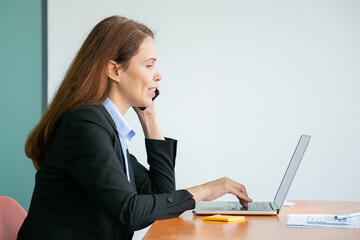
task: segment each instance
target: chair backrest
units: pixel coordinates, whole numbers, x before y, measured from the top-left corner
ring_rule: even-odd
[[[17,237],[18,232],[27,214],[20,204],[19,204],[13,199],[9,197],[5,196],[0,196],[0,240],[15,240]]]

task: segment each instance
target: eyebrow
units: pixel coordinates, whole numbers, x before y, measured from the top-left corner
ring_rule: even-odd
[[[147,59],[146,58],[145,62],[150,60],[155,61],[158,59],[152,57]]]

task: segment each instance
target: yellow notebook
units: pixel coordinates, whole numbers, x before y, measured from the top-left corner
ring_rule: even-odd
[[[224,215],[217,214],[219,215],[216,215],[205,217],[202,218],[203,221],[214,221],[231,222],[236,221],[240,222],[244,222],[245,221],[245,217],[243,216]]]

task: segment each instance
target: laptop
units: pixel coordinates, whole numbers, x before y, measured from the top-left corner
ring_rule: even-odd
[[[196,208],[192,211],[196,215],[211,215],[215,214],[238,215],[277,215],[281,208],[285,199],[291,184],[303,156],[310,140],[311,136],[306,135],[302,135],[299,140],[289,164],[273,201],[263,202],[250,202],[248,208],[243,208],[239,201],[230,202],[228,201],[220,201],[200,202],[196,204]]]

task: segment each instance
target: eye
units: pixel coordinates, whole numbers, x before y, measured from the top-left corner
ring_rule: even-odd
[[[147,68],[153,68],[153,65],[146,65]]]

